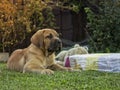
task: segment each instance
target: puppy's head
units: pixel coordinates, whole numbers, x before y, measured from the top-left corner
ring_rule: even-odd
[[[38,47],[38,48],[42,48],[48,51],[49,52],[53,53],[53,52],[61,50],[62,44],[61,39],[60,41],[59,35],[55,30],[51,29],[43,29],[38,31],[32,36],[31,40],[31,44],[32,43]]]

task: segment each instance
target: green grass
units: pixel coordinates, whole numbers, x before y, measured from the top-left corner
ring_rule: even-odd
[[[53,74],[55,75],[43,75],[30,73],[26,73],[24,74],[19,72],[11,71],[7,70],[6,68],[6,64],[2,63],[0,63],[1,74],[0,75],[0,90],[120,90],[120,73],[108,73],[95,71],[91,71],[73,72],[65,72],[57,71]]]

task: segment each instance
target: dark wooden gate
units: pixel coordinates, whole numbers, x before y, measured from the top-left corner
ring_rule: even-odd
[[[62,33],[62,38],[73,41],[78,42],[79,42],[85,39],[86,37],[85,29],[86,25],[86,19],[85,12],[81,10],[82,13],[78,13],[78,14],[74,12],[73,12],[70,10],[66,9],[62,9],[58,7],[57,7],[53,9],[53,13],[54,13],[56,19],[56,23],[59,28],[56,30],[61,33]]]
[[[56,19],[56,23],[59,28],[56,30],[61,33],[62,33],[62,38],[69,39],[67,40],[72,40],[73,34],[73,29],[72,20],[72,16],[70,10],[63,9],[65,10],[58,8],[54,8],[54,10],[53,11]]]

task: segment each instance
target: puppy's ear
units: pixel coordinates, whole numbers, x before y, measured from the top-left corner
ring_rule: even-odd
[[[43,47],[43,38],[44,40],[43,34],[43,30],[40,30],[36,32],[31,38],[31,43],[32,43],[38,47]]]

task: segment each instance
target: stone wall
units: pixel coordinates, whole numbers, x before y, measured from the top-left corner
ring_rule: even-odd
[[[7,62],[7,61],[9,57],[9,53],[0,53],[0,62]]]

